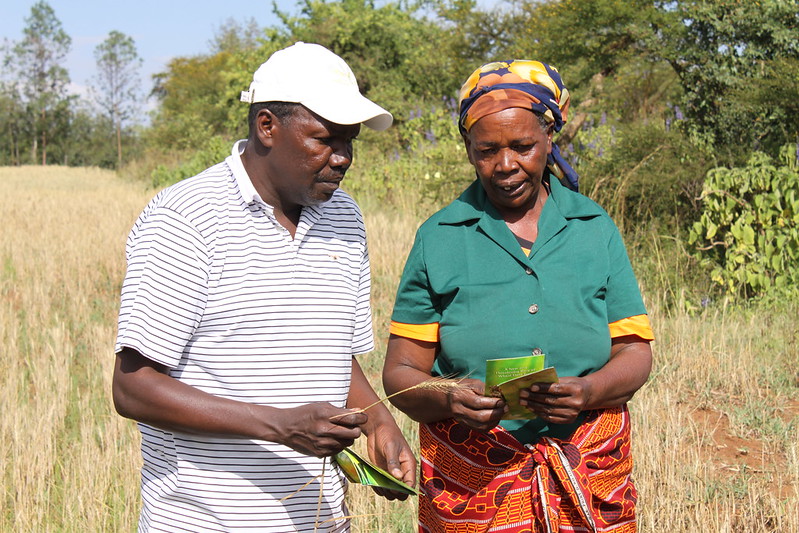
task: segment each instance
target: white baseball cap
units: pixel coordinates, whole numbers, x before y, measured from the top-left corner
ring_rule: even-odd
[[[274,53],[255,72],[249,90],[241,92],[241,100],[250,103],[279,101],[284,102],[299,103],[318,115],[334,123],[346,125],[362,123],[368,127],[378,131],[387,129],[393,123],[393,117],[389,112],[363,96],[359,91],[356,79],[352,71],[342,58],[321,45],[298,42]]]

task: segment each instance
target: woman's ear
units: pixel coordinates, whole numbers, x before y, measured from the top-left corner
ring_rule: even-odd
[[[471,141],[468,133],[462,133],[462,140],[463,140],[467,155],[469,161],[473,166],[474,162],[472,158],[472,154],[470,149],[471,145]]]

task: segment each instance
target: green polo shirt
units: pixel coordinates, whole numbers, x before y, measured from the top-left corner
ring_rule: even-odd
[[[452,203],[432,216],[419,228],[399,285],[391,321],[406,324],[439,324],[440,351],[433,366],[433,375],[459,375],[484,380],[486,359],[526,356],[538,350],[546,355],[546,366],[554,366],[560,376],[584,376],[601,368],[609,359],[611,341],[608,323],[647,313],[619,231],[605,211],[593,201],[562,186],[558,180],[551,180],[551,193],[542,210],[536,240],[527,256],[477,180]],[[568,425],[548,424],[540,420],[501,422],[522,443],[532,443],[544,435],[566,438],[583,419]]]

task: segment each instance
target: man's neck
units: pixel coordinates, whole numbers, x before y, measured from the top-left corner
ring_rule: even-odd
[[[283,201],[279,194],[275,190],[270,180],[265,158],[266,154],[257,153],[258,143],[248,141],[241,156],[243,166],[254,188],[263,201],[273,208],[273,214],[278,223],[282,225],[293,237],[296,232],[302,210],[302,206]],[[261,146],[261,150],[267,150]]]

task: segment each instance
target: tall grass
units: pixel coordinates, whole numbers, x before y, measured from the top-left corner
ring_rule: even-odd
[[[109,396],[118,291],[124,267],[123,240],[149,193],[117,180],[112,174],[96,170],[48,167],[0,168],[0,342],[3,350],[0,359],[0,448],[2,455],[3,494],[0,531],[129,531],[136,518],[138,453],[136,428],[113,413]]]
[[[88,169],[23,167],[0,169],[0,442],[0,468],[3,492],[0,501],[0,531],[134,531],[139,509],[139,452],[136,425],[115,415],[109,397],[119,288],[124,271],[124,240],[134,218],[154,192],[105,172]],[[796,305],[742,309],[711,302],[706,308],[665,304],[664,295],[680,295],[666,253],[634,256],[656,332],[654,374],[633,400],[635,474],[639,490],[641,531],[784,532],[799,531],[799,393],[799,320]],[[363,196],[373,269],[373,297],[377,350],[362,359],[365,371],[377,388],[396,283],[421,215],[404,200],[388,205]],[[350,486],[349,499],[354,531],[415,532],[415,501],[385,502],[363,486]],[[410,440],[416,443],[416,426],[395,412]],[[636,254],[652,251],[642,247]]]

